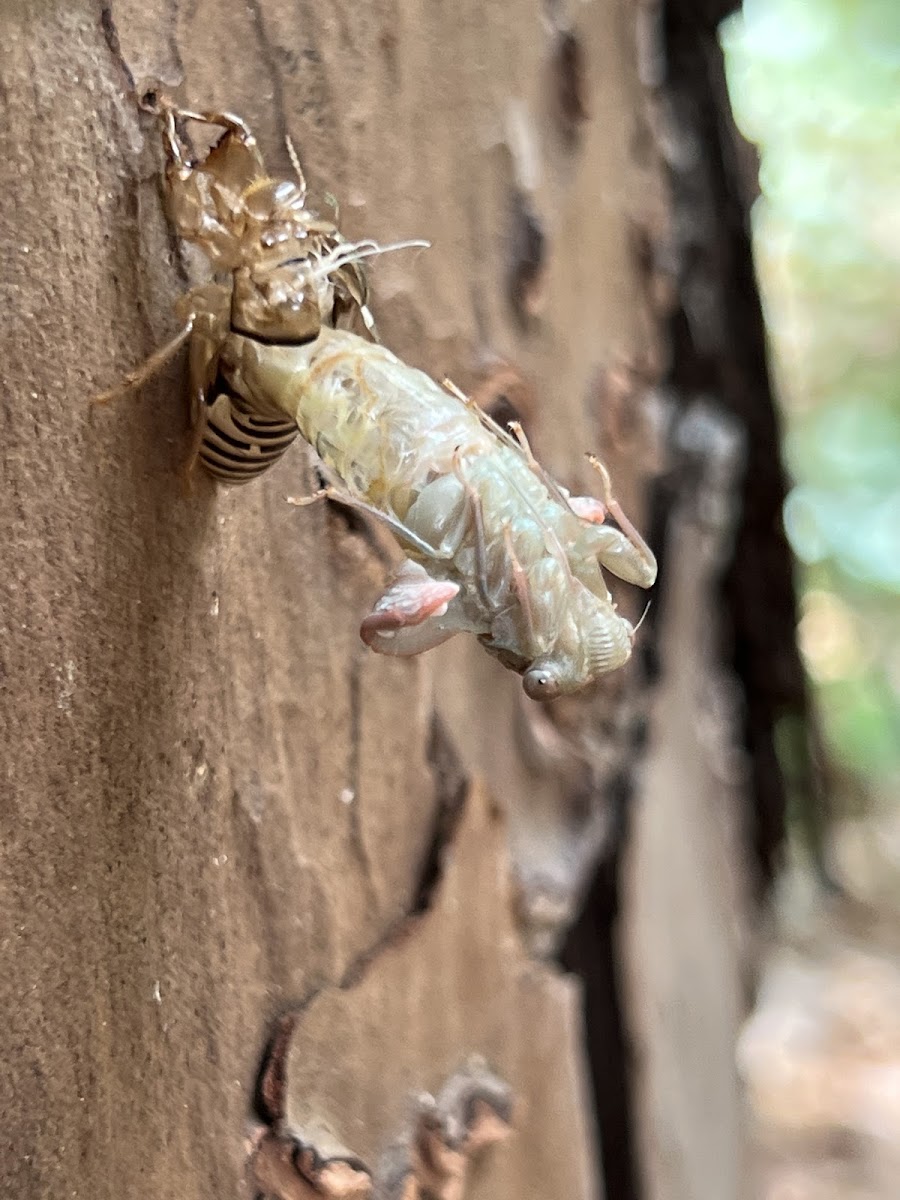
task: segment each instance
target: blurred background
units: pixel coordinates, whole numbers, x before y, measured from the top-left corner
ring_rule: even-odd
[[[752,211],[754,249],[778,394],[791,487],[784,508],[785,527],[798,564],[799,644],[813,689],[816,729],[802,728],[789,717],[778,731],[779,751],[787,780],[807,780],[810,766],[822,779],[831,809],[827,830],[808,810],[808,790],[798,785],[789,802],[789,864],[778,887],[778,936],[763,975],[758,1002],[739,1043],[739,1065],[748,1090],[766,1200],[890,1197],[900,1194],[900,713],[900,20],[897,0],[745,0],[742,10],[721,25],[730,97],[739,129],[760,150],[759,194]]]

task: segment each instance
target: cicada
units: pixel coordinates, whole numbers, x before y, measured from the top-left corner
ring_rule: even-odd
[[[227,482],[241,481],[267,467],[298,430],[318,454],[328,486],[296,503],[326,498],[369,514],[390,529],[407,556],[361,626],[361,639],[379,654],[417,655],[460,633],[470,633],[505,666],[521,674],[526,695],[542,701],[579,690],[628,660],[636,630],[616,609],[602,570],[645,588],[656,580],[656,559],[616,502],[606,470],[595,458],[603,498],[573,496],[541,469],[520,426],[500,427],[456,389],[404,363],[375,339],[362,260],[396,247],[344,240],[335,225],[309,212],[303,181],[269,177],[252,134],[240,119],[226,114],[185,112],[163,102],[159,107],[165,144],[170,215],[178,235],[199,245],[218,274],[217,281],[191,290],[179,304],[183,330],[126,381],[135,386],[189,340],[189,387],[201,417],[200,458],[213,473]],[[193,159],[180,132],[188,120],[221,127],[223,134],[206,156]],[[339,326],[346,313],[359,313],[369,336]]]
[[[189,290],[175,306],[183,325],[176,335],[119,385],[95,399],[102,404],[145,382],[188,342],[194,443],[188,466],[199,460],[221,483],[247,483],[277,461],[299,433],[296,422],[276,408],[255,402],[248,405],[233,389],[220,369],[220,352],[228,336],[236,332],[281,346],[303,344],[316,338],[323,323],[334,325],[357,314],[372,337],[376,335],[362,262],[368,257],[396,247],[381,247],[371,241],[347,243],[334,223],[308,209],[306,183],[291,145],[296,179],[270,178],[255,139],[243,120],[231,114],[182,111],[163,98],[155,98],[147,106],[159,116],[166,155],[166,195],[170,219],[181,237],[200,246],[217,275],[214,281]],[[196,159],[184,133],[188,121],[214,127],[223,133],[206,155]],[[300,269],[307,291],[301,299],[295,286]]]

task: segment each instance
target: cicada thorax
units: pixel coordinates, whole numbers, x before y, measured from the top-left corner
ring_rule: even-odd
[[[218,369],[211,385],[203,391],[202,430],[198,453],[199,461],[216,480],[231,485],[250,482],[276,463],[300,434],[296,422],[265,403],[264,398],[239,395]],[[233,272],[227,334],[245,337],[266,346],[298,346],[317,339],[322,323],[317,296],[298,283],[298,263],[276,263],[272,266],[241,267]]]
[[[346,279],[326,280],[327,294],[313,279],[308,265],[340,244],[336,240],[320,238],[312,245],[303,245],[304,255],[240,268],[232,272],[231,297],[228,332],[264,346],[288,348],[306,345],[318,339],[324,324],[336,325],[342,315],[356,308],[365,311],[366,281],[358,263]],[[298,424],[253,391],[240,395],[218,371],[212,385],[204,390],[202,419],[204,423],[198,454],[201,464],[221,483],[234,484],[250,482],[278,461],[299,434]]]

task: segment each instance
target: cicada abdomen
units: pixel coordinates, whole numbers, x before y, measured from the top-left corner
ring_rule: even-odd
[[[219,482],[229,485],[238,485],[250,482],[276,463],[300,434],[296,423],[286,418],[266,418],[255,415],[227,385],[223,385],[206,409],[197,456],[204,467]]]

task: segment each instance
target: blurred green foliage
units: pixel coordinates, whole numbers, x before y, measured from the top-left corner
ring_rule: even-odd
[[[893,799],[900,779],[900,0],[744,0],[743,11],[723,24],[721,31],[733,107],[741,131],[759,147],[761,196],[753,208],[754,247],[786,430],[786,459],[795,483],[784,508],[785,528],[801,565],[802,603],[799,640],[818,693],[829,748],[840,763],[867,776],[873,792]]]

